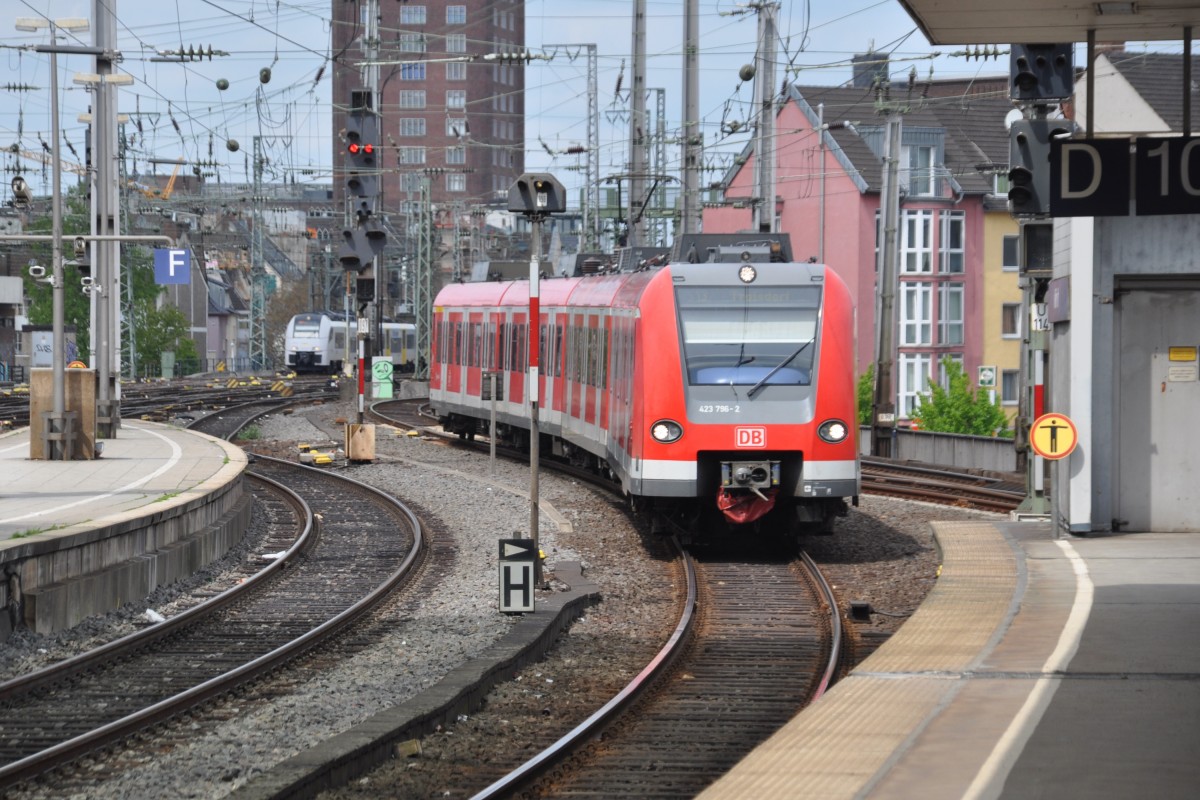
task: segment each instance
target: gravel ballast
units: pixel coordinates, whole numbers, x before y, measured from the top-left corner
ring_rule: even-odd
[[[433,685],[458,664],[484,651],[507,631],[513,619],[498,612],[496,539],[526,535],[529,523],[529,467],[484,456],[377,427],[375,463],[352,468],[351,476],[394,494],[419,512],[454,555],[447,562],[430,565],[443,579],[434,593],[394,604],[378,616],[388,636],[331,668],[293,670],[286,689],[269,701],[228,700],[217,709],[218,723],[184,722],[145,734],[146,741],[102,760],[92,759],[51,783],[34,782],[9,795],[16,798],[224,797],[273,765]],[[539,741],[546,731],[512,729],[517,724],[549,729],[581,716],[570,691],[580,672],[603,672],[603,681],[618,687],[640,668],[638,659],[661,646],[679,601],[672,568],[649,536],[628,518],[618,500],[545,469],[540,477],[540,541],[549,574],[560,561],[580,561],[588,580],[600,586],[602,601],[575,624],[547,659],[496,690],[481,713],[423,741],[418,749],[329,797],[440,797],[438,765],[452,769],[487,761],[498,736]],[[834,536],[811,538],[804,545],[837,587],[843,602],[866,601],[879,612],[855,628],[885,636],[918,606],[936,579],[938,562],[928,522],[933,519],[969,519],[989,514],[866,496],[859,507],[838,522]],[[141,624],[147,607],[168,616],[190,602],[189,591],[199,578],[66,632],[45,638],[20,633],[0,648],[0,674],[15,674],[78,651]],[[341,435],[336,419],[354,418],[351,405],[337,402],[262,419],[252,449],[294,454],[296,443],[330,444]],[[518,707],[534,705],[545,722],[531,726],[504,715],[506,697]],[[226,558],[235,562],[254,550],[253,531],[244,547]]]

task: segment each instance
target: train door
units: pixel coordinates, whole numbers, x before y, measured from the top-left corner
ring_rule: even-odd
[[[484,318],[482,313],[477,312],[468,314],[465,336],[466,351],[464,361],[466,369],[466,395],[472,397],[482,397],[483,345],[483,326]]]
[[[1119,291],[1116,300],[1118,365],[1113,374],[1116,379],[1118,443],[1115,496],[1122,531],[1200,532],[1200,505],[1194,501],[1194,487],[1200,476],[1200,428],[1195,421],[1200,405],[1200,281],[1186,281],[1177,288]]]
[[[599,359],[600,355],[600,341],[599,316],[591,313],[585,317],[584,337],[586,352],[586,359],[583,380],[584,399],[583,420],[589,425],[597,425]]]
[[[597,422],[599,428],[602,432],[608,430],[608,422],[610,405],[611,345],[613,333],[613,316],[605,314],[600,317],[599,333],[597,388],[599,399],[599,405]]]
[[[509,374],[509,384],[510,392],[506,399],[510,402],[519,406],[524,404],[525,398],[526,371],[528,362],[527,353],[526,321],[527,313],[513,313],[508,328],[507,359]]]
[[[461,395],[464,389],[462,358],[465,349],[464,342],[466,325],[462,312],[449,312],[447,316],[446,358],[445,391],[450,394]]]

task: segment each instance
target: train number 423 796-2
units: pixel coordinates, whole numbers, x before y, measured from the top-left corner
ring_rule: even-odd
[[[724,414],[731,413],[735,414],[740,413],[740,405],[720,404],[703,404],[698,407],[698,413],[720,413]]]

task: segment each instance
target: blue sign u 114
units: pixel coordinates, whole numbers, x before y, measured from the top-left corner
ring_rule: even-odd
[[[190,250],[184,249],[155,248],[154,253],[154,265],[155,283],[160,285],[181,284],[190,284]]]

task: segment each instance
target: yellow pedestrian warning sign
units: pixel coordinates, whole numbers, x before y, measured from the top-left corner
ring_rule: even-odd
[[[1054,460],[1066,457],[1075,449],[1078,437],[1075,425],[1067,416],[1057,413],[1047,413],[1035,420],[1029,432],[1030,445],[1037,454],[1045,458]]]

